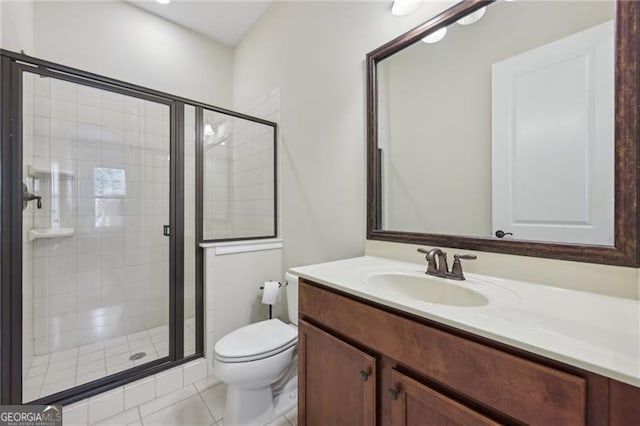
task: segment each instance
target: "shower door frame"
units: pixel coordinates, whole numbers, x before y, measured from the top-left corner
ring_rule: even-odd
[[[170,109],[170,153],[169,220],[171,228],[169,244],[169,351],[168,356],[28,402],[37,404],[68,403],[83,399],[204,356],[203,318],[204,314],[203,273],[196,270],[195,294],[196,338],[195,353],[184,358],[184,138],[184,105],[197,103],[143,87],[5,50],[0,50],[1,64],[1,80],[2,141],[0,145],[0,252],[2,256],[0,264],[0,373],[0,404],[22,404],[22,332],[22,195],[18,189],[23,179],[22,148],[22,79],[25,72],[46,76],[167,105]],[[203,264],[203,253],[199,245],[202,234],[196,234],[196,268]],[[228,113],[227,109],[213,108]],[[196,150],[201,141],[196,140]],[[196,211],[196,227],[199,218]]]

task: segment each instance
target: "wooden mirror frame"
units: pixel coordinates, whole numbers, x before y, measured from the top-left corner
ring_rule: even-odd
[[[491,4],[494,0],[464,0],[435,17],[367,54],[366,60],[367,66],[367,239],[482,251],[624,266],[639,266],[639,251],[638,184],[640,162],[638,145],[640,141],[640,3],[633,0],[615,0],[615,232],[614,246],[587,245],[509,240],[497,240],[490,237],[479,237],[384,230],[380,229],[381,219],[381,178],[379,174],[378,141],[377,64],[397,52],[417,42],[427,35],[451,24],[462,17],[480,8]]]

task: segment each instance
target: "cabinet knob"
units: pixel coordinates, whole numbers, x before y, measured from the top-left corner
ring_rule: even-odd
[[[362,376],[363,381],[367,381],[371,373],[370,372],[365,370],[361,370],[360,372],[361,378]]]
[[[388,394],[391,400],[396,400],[398,399],[399,389],[395,388],[389,388],[388,390]]]

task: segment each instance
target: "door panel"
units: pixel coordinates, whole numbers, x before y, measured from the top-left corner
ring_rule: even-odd
[[[170,224],[170,105],[25,71],[23,75],[23,124],[22,135],[24,199],[28,201],[23,212],[22,294],[23,304],[23,402],[32,401],[168,356],[169,352],[169,333],[170,239],[163,235],[163,225]]]
[[[608,22],[492,65],[492,145],[493,231],[512,232],[515,239],[557,242],[614,245],[614,81],[613,22]]]

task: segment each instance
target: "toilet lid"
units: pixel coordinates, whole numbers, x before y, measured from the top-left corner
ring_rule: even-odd
[[[214,349],[217,358],[229,360],[238,359],[255,359],[276,353],[293,345],[297,339],[297,330],[293,327],[285,323],[278,319],[272,319],[248,325],[240,328],[222,337],[216,344]]]

